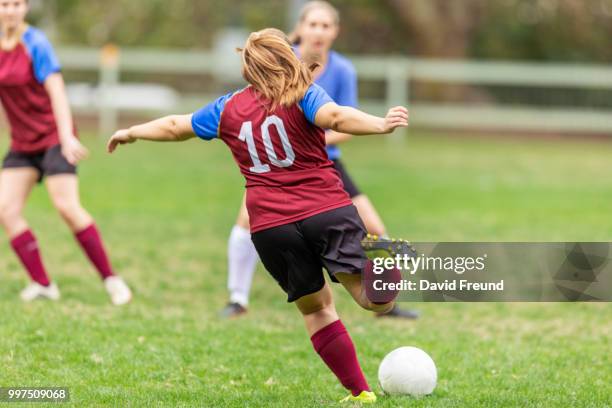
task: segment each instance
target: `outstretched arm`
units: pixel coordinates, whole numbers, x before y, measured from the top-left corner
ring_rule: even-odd
[[[153,121],[117,131],[110,139],[107,146],[108,153],[112,153],[118,145],[133,143],[139,139],[160,142],[170,142],[183,141],[195,137],[191,124],[192,114],[186,115],[173,115],[164,117]]]
[[[355,135],[383,134],[390,133],[398,127],[408,127],[408,110],[404,107],[399,106],[390,109],[384,118],[371,115],[354,108],[345,106],[340,106],[332,102],[329,102],[320,107],[316,114],[314,122],[318,126],[325,129],[331,129],[337,132]]]

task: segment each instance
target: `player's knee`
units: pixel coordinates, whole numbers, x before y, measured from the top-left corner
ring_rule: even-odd
[[[7,203],[0,203],[0,223],[5,226],[11,224],[12,220],[13,221],[21,216],[21,208],[13,204]]]
[[[83,210],[81,206],[78,202],[74,202],[66,200],[55,200],[54,204],[56,208],[59,213],[65,220],[69,221],[79,217]]]
[[[241,212],[238,217],[236,221],[236,225],[246,230],[249,230],[250,227],[248,214],[246,213],[244,214]]]
[[[299,308],[301,312],[304,316],[317,317],[324,317],[335,313],[335,308],[332,301],[328,302],[323,300],[315,303],[310,303],[307,305],[301,304]]]

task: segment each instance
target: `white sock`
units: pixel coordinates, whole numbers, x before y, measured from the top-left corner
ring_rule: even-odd
[[[248,304],[249,294],[258,257],[255,247],[251,240],[251,236],[249,231],[235,224],[232,230],[228,242],[228,287],[230,294],[230,302],[234,303],[238,303],[246,307]]]

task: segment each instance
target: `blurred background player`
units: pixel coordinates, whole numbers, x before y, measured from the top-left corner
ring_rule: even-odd
[[[0,172],[0,221],[11,241],[11,246],[30,276],[32,282],[20,293],[23,301],[31,301],[37,298],[59,299],[60,293],[56,284],[50,281],[42,261],[37,241],[22,214],[25,203],[34,185],[44,179],[51,201],[74,234],[81,247],[98,271],[111,298],[112,303],[119,305],[130,302],[131,292],[122,279],[114,274],[103,245],[102,239],[92,217],[80,204],[75,164],[87,156],[88,152],[75,135],[71,113],[59,64],[51,45],[43,33],[24,21],[29,8],[27,0],[0,0],[0,98],[11,128],[11,145]]]
[[[296,53],[306,64],[316,63],[320,65],[314,72],[315,82],[324,89],[338,105],[357,107],[358,88],[356,71],[350,61],[331,49],[339,33],[340,16],[337,9],[326,1],[310,1],[302,7],[295,30],[289,37]],[[249,219],[244,198],[236,221],[228,241],[228,287],[230,298],[228,304],[221,312],[221,316],[229,318],[239,316],[246,313],[252,281],[258,257],[249,232]],[[330,130],[326,131],[327,154],[341,178],[345,190],[351,198],[369,233],[383,237],[387,235],[385,226],[376,210],[366,195],[361,192],[348,173],[343,164],[338,144],[349,140],[353,135]],[[378,315],[414,319],[418,317],[417,311],[400,309],[397,305],[391,311]]]
[[[242,51],[244,79],[251,85],[239,91],[225,95],[191,115],[174,115],[116,132],[109,141],[108,150],[113,153],[118,144],[133,143],[139,139],[157,141],[182,141],[197,136],[205,140],[221,139],[230,149],[246,181],[246,203],[251,219],[250,228],[255,247],[266,268],[286,293],[288,302],[295,302],[303,317],[314,348],[340,381],[351,393],[345,400],[372,402],[376,400],[361,370],[351,338],[336,312],[331,290],[322,273],[324,266],[333,281],[342,283],[358,304],[369,310],[388,311],[393,305],[393,301],[377,304],[370,301],[363,290],[361,276],[368,260],[360,244],[366,235],[366,230],[348,194],[341,188],[340,179],[326,153],[324,128],[351,134],[384,134],[408,125],[408,111],[402,107],[391,108],[385,118],[369,115],[350,107],[339,106],[313,81],[311,70],[298,59],[285,35],[277,29],[268,29],[250,34]]]

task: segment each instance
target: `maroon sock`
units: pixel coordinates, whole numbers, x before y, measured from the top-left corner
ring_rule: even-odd
[[[77,240],[90,260],[96,268],[103,280],[114,275],[113,271],[106,252],[99,232],[95,224],[91,224],[90,226],[75,234]]]
[[[323,360],[340,381],[345,388],[349,389],[354,396],[359,395],[363,390],[369,391],[370,389],[359,364],[353,343],[346,329],[341,321],[337,320],[316,332],[311,338],[314,348]]]
[[[32,280],[44,286],[48,286],[50,282],[43,264],[37,242],[35,237],[29,229],[25,231],[11,240],[11,246],[23,264]]]

